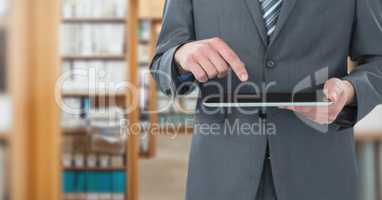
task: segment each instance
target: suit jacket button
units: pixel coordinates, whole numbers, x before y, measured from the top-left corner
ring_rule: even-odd
[[[266,63],[266,67],[269,68],[274,68],[276,64],[275,63],[273,60],[268,60]]]

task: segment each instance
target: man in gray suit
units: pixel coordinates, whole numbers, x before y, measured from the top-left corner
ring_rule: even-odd
[[[191,148],[186,200],[268,200],[272,199],[285,200],[351,200],[356,198],[357,169],[352,126],[382,101],[382,20],[380,15],[382,8],[380,0],[166,0],[163,24],[151,70],[161,90],[168,95],[185,95],[194,89],[196,84],[200,89],[200,98],[196,108],[193,140]],[[307,88],[314,91],[313,83],[324,83],[323,91],[334,104],[327,107],[305,107],[269,108],[254,112],[249,108],[209,108],[202,105],[203,100],[210,96],[226,97],[237,94],[293,93],[296,89]],[[360,64],[352,73],[347,72],[347,56]],[[251,125],[258,123],[263,128],[255,129]]]

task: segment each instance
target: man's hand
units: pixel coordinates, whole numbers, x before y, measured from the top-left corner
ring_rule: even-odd
[[[320,124],[330,124],[334,122],[339,114],[345,106],[353,101],[355,94],[354,88],[350,82],[342,80],[335,78],[333,78],[325,82],[324,89],[324,93],[328,99],[335,103],[327,107],[287,107],[287,109],[294,111],[301,114],[307,118]]]
[[[182,73],[188,72],[193,74],[196,79],[201,82],[205,82],[216,77],[221,78],[225,76],[230,68],[231,68],[241,81],[248,81],[248,74],[243,62],[239,58],[237,54],[222,40],[218,38],[212,38],[188,43],[179,48],[175,54],[175,61],[179,67],[179,71]]]

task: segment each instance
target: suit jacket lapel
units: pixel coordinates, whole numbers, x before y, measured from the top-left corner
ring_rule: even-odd
[[[261,13],[262,13],[260,5],[259,0],[245,0],[247,4],[249,11],[257,27],[257,29],[262,39],[264,46],[267,46],[268,42],[267,39],[266,30],[264,22],[264,20]]]
[[[277,37],[280,33],[280,32],[287,21],[288,18],[291,13],[292,12],[296,2],[296,0],[283,0],[283,3],[278,21],[276,27],[276,28],[270,39],[269,46],[271,46]],[[254,1],[258,1],[256,0],[251,0]]]

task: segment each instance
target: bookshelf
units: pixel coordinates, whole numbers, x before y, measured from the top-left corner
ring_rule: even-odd
[[[139,93],[134,89],[116,88],[102,88],[96,84],[94,90],[86,87],[87,78],[91,76],[91,71],[86,71],[84,80],[74,80],[71,87],[61,90],[61,97],[76,107],[86,104],[80,113],[76,113],[74,120],[81,121],[80,123],[61,127],[64,138],[62,169],[64,173],[64,179],[71,181],[73,177],[87,177],[93,180],[101,180],[105,173],[113,177],[117,173],[120,187],[117,192],[108,186],[111,191],[104,193],[105,185],[94,185],[95,188],[101,188],[99,196],[94,198],[108,198],[118,193],[120,194],[112,199],[122,199],[137,200],[139,191],[139,169],[138,165],[139,159],[139,131],[127,125],[125,132],[128,134],[126,138],[113,136],[113,131],[118,124],[111,126],[99,121],[111,120],[114,124],[113,120],[126,120],[133,125],[139,123],[139,110],[134,105],[139,99]],[[76,74],[72,71],[95,68],[95,83],[116,84],[127,82],[135,88],[139,88],[138,75],[138,67],[143,64],[138,62],[138,43],[146,44],[147,40],[141,40],[137,37],[139,20],[137,13],[139,0],[115,0],[94,2],[90,1],[64,1],[62,3],[61,30],[63,34],[61,41],[63,45],[61,51],[61,57],[63,64],[62,73],[71,72],[70,79],[77,79]],[[87,190],[76,194],[77,189],[71,187],[72,184],[63,185],[64,194],[70,199],[73,195],[95,195],[93,186],[89,181]],[[116,140],[118,148],[114,148],[109,142],[104,149],[95,149],[97,142],[105,142],[107,138],[103,136],[105,130],[109,139]],[[105,118],[101,111],[111,112],[116,109],[123,110],[122,118],[113,119]],[[102,156],[107,159],[107,166],[101,166]],[[64,119],[74,114],[65,114]],[[101,127],[97,129],[93,128],[94,124]],[[66,42],[71,41],[74,45]],[[102,72],[102,76],[97,75]],[[118,129],[118,133],[123,133]],[[118,161],[113,161],[114,157]],[[131,111],[126,113],[127,109]],[[123,180],[123,184],[119,181]]]
[[[124,55],[105,55],[99,54],[101,55],[66,55],[62,56],[62,59],[65,60],[73,61],[76,60],[112,60],[123,61],[125,59]]]
[[[66,91],[68,92],[64,92],[61,94],[65,97],[89,97],[87,96],[94,97],[108,97],[113,96],[118,97],[125,98],[125,92],[115,92],[101,93],[97,93],[82,91]]]
[[[126,169],[123,167],[110,167],[106,168],[94,167],[64,167],[65,170],[78,171],[102,171],[100,172],[105,171],[121,171]]]
[[[92,23],[105,23],[109,24],[114,23],[125,24],[126,20],[127,19],[120,17],[122,18],[112,17],[106,17],[100,18],[102,17],[97,18],[91,17],[93,18],[83,18],[73,17],[71,18],[64,18],[62,19],[62,23],[68,24],[75,23],[73,24],[83,23],[87,23],[85,24]]]

